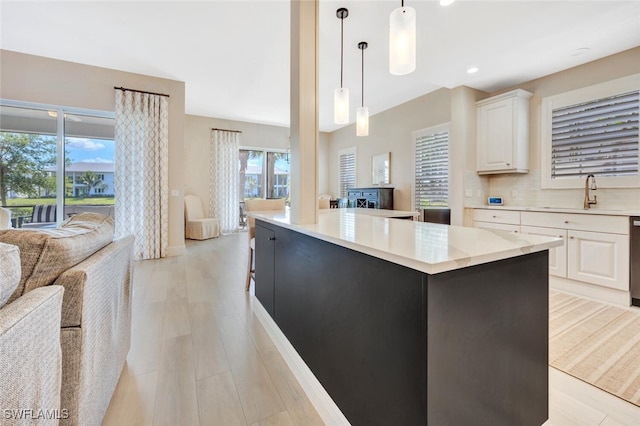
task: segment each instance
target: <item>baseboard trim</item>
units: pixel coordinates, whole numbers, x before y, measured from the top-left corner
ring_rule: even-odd
[[[631,297],[629,291],[618,290],[588,283],[550,275],[549,278],[549,284],[551,288],[571,293],[596,300],[602,302],[618,305],[624,307],[629,307],[631,304]]]
[[[270,337],[313,405],[324,422],[329,425],[350,425],[347,419],[334,402],[321,384],[279,328],[275,322],[267,312],[256,297],[251,295],[252,301],[252,309]]]

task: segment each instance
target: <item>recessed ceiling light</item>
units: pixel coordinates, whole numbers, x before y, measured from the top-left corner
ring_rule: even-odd
[[[440,5],[443,6],[447,6],[452,4],[455,0],[440,0]]]
[[[582,55],[586,53],[590,50],[590,48],[584,47],[583,48],[579,48],[574,50],[571,54],[571,56],[578,56]]]
[[[468,68],[466,72],[469,74],[474,74],[478,72],[479,70],[480,69],[476,66],[472,66]]]

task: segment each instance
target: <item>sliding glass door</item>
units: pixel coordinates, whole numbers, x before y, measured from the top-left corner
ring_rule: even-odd
[[[266,188],[267,194],[267,198],[289,198],[289,154],[286,152],[271,152],[271,151],[267,153],[267,183]]]
[[[97,111],[91,111],[4,100],[0,100],[0,204],[12,212],[12,223],[14,227],[52,227],[68,217],[82,211],[93,211],[113,215],[114,129],[113,113]]]
[[[289,153],[285,151],[266,149],[246,149],[244,148],[239,150],[239,171],[240,175],[239,182],[239,197],[241,201],[248,198],[289,198]]]
[[[64,132],[65,160],[64,165],[65,187],[64,211],[66,217],[86,211],[114,216],[114,177],[115,165],[114,118],[81,114],[67,114],[65,116]]]

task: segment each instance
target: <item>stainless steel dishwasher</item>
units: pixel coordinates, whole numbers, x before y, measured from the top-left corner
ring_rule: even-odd
[[[634,217],[630,217],[630,286],[632,302],[632,305],[640,307],[640,216],[636,216]]]

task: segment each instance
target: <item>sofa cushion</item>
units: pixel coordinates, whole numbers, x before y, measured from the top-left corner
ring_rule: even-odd
[[[22,276],[16,289],[10,298],[9,302],[30,290],[43,286],[52,284],[59,275],[69,268],[79,263],[112,241],[114,233],[114,222],[110,217],[94,213],[80,213],[64,221],[59,228],[51,229],[24,229],[0,230],[0,241],[18,246],[20,250],[20,259],[22,271]]]
[[[8,244],[0,243],[0,306],[1,308],[13,293],[18,285],[20,280],[21,272],[19,249],[17,246]]]

